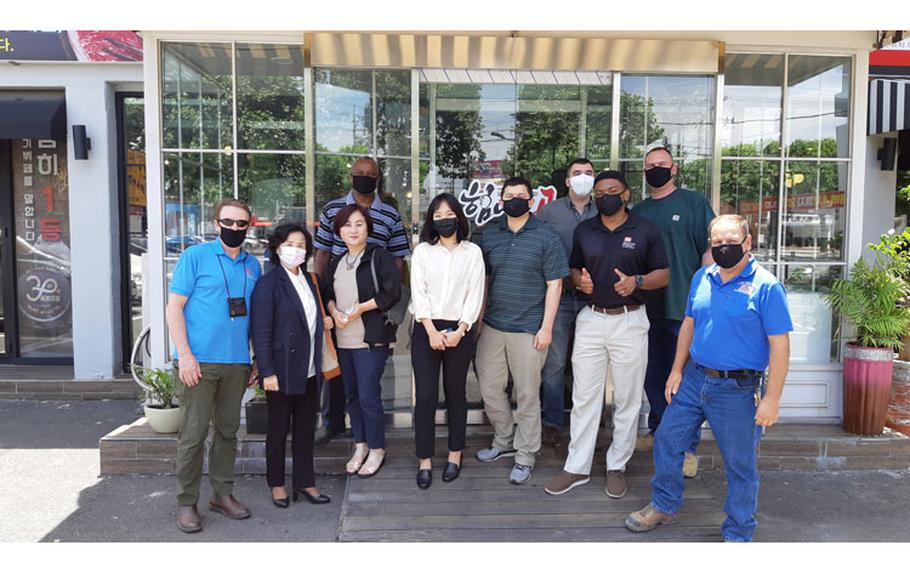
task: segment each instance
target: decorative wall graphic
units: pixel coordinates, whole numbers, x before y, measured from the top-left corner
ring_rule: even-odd
[[[465,215],[479,228],[491,220],[502,215],[503,211],[500,201],[501,187],[491,181],[474,179],[467,187],[458,194],[457,199],[464,208]],[[532,214],[536,214],[539,209],[555,200],[557,195],[556,187],[551,186],[540,186],[533,191],[531,210]]]

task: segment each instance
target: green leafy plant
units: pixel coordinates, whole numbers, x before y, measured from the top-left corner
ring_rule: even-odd
[[[166,409],[175,408],[179,405],[175,403],[177,396],[175,379],[171,373],[162,369],[152,369],[133,364],[133,368],[145,386],[140,394],[140,401],[150,407]]]
[[[856,343],[862,346],[897,349],[901,347],[901,338],[910,332],[910,311],[906,304],[910,288],[910,283],[898,274],[903,269],[900,262],[890,259],[883,261],[877,260],[870,266],[862,258],[854,264],[849,278],[834,281],[830,295],[826,299],[835,311],[849,320],[856,327]]]
[[[264,390],[257,384],[256,386],[252,387],[254,392],[254,400],[257,399],[263,399],[263,401],[266,397],[266,394]]]

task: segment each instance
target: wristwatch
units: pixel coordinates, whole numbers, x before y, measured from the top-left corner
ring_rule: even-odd
[[[640,289],[643,286],[644,282],[644,276],[640,275],[636,275],[634,276],[636,287]]]

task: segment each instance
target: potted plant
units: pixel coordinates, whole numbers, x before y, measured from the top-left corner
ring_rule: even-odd
[[[253,398],[247,402],[245,407],[246,421],[246,429],[248,434],[266,434],[268,427],[268,406],[265,397],[265,392],[258,385],[253,389],[255,394]]]
[[[844,393],[843,397],[844,429],[851,433],[877,435],[883,433],[891,391],[894,350],[900,348],[902,337],[910,332],[910,312],[905,305],[910,287],[900,272],[906,268],[899,260],[879,257],[871,266],[861,258],[852,268],[849,278],[835,280],[827,300],[834,310],[846,318],[855,329],[855,340],[847,343],[844,354]],[[879,245],[871,245],[874,250]]]
[[[137,365],[133,365],[134,374],[138,376],[139,382],[143,389],[140,395],[140,401],[144,403],[145,415],[151,428],[156,432],[162,434],[176,433],[180,428],[181,418],[179,406],[176,402],[176,383],[172,373],[162,369],[151,369]]]

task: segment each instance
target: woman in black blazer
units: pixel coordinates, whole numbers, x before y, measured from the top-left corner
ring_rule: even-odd
[[[385,454],[384,418],[380,382],[389,353],[389,345],[395,341],[397,325],[387,323],[383,314],[397,304],[401,295],[401,275],[391,256],[384,248],[368,244],[367,238],[372,229],[372,221],[367,211],[359,205],[351,204],[340,210],[335,217],[332,230],[345,242],[347,252],[330,260],[327,270],[327,292],[326,299],[328,310],[334,320],[339,362],[345,387],[346,409],[349,415],[355,446],[354,454],[346,465],[347,473],[367,477],[374,476],[384,462]],[[374,284],[374,271],[378,288]]]
[[[286,508],[289,504],[285,483],[285,446],[290,423],[293,418],[293,467],[292,476],[293,500],[297,502],[299,492],[313,504],[330,503],[330,497],[321,494],[316,487],[313,460],[313,443],[318,405],[324,329],[332,326],[331,318],[323,318],[323,309],[319,304],[319,295],[310,275],[306,270],[306,262],[312,254],[312,241],[308,232],[298,224],[282,224],[269,236],[268,251],[273,269],[257,281],[251,297],[251,336],[262,388],[266,391],[269,414],[269,425],[266,440],[267,479],[275,506]]]

